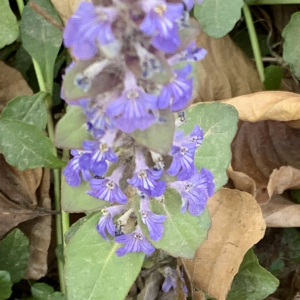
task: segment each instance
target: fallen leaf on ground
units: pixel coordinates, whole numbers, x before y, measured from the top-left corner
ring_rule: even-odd
[[[286,92],[280,91],[264,91],[252,94],[235,97],[230,99],[222,100],[221,102],[233,105],[237,109],[239,113],[239,119],[244,121],[255,122],[266,120],[287,121],[291,121],[300,119],[300,95],[293,93]]]
[[[231,39],[228,35],[218,39],[211,38],[203,32],[197,37],[197,45],[207,50],[206,58],[197,63],[198,69],[199,95],[195,102],[215,101],[261,91],[262,87],[256,68],[255,63],[248,58],[243,52]]]
[[[300,227],[300,205],[295,203],[291,201],[287,195],[274,195],[269,202],[265,205],[261,205],[261,209],[265,220],[268,227]]]
[[[300,170],[298,169],[293,168],[289,166],[287,167],[283,166],[278,170],[273,170],[272,174],[270,176],[269,182],[267,188],[270,199],[274,194],[282,194],[285,190],[290,189],[300,189]]]
[[[47,271],[47,255],[51,237],[51,221],[52,215],[42,216],[26,222],[20,223],[19,228],[30,238],[30,253],[28,265],[25,276],[28,279],[33,279],[37,280],[46,275]],[[43,169],[43,176],[40,184],[36,192],[38,204],[37,202],[37,207],[42,207],[50,211],[51,209],[51,200],[49,196],[50,180],[50,173],[49,169]]]
[[[236,190],[244,191],[250,194],[254,197],[256,196],[256,185],[254,180],[244,173],[235,171],[233,170],[231,165],[230,165],[227,170],[227,174],[229,178],[233,183],[234,188],[238,189]]]
[[[9,101],[15,97],[22,95],[32,95],[33,93],[27,83],[22,76],[20,72],[13,68],[5,64],[4,62],[0,61],[0,71],[1,69],[0,76],[0,111],[2,111],[5,106]]]
[[[269,178],[274,169],[278,169],[283,166],[290,166],[300,170],[300,130],[289,127],[286,122],[270,121],[255,122],[257,123],[244,122],[240,122],[236,136],[233,141],[232,146],[232,168],[236,171],[245,173],[251,178],[255,180],[257,189],[257,194],[256,198],[258,202],[262,204],[268,202],[270,198],[267,189]]]
[[[207,239],[198,249],[193,260],[181,259],[184,265],[190,281],[192,285],[192,298],[196,290],[202,290],[207,292],[211,297],[215,297],[219,300],[225,300],[233,279],[238,270],[240,265],[247,250],[260,240],[264,236],[265,228],[265,223],[259,206],[255,200],[250,194],[236,190],[231,190],[223,188],[208,201],[208,207],[212,221],[212,226],[209,231]]]

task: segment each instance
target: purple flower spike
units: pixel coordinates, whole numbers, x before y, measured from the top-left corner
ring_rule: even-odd
[[[75,14],[68,20],[64,32],[64,43],[66,47],[72,47],[72,54],[77,58],[85,60],[94,57],[97,52],[97,42],[101,45],[105,45],[114,41],[115,39],[112,30],[111,25],[117,16],[117,12],[114,8],[108,7],[101,7],[99,6],[95,7],[92,3],[82,2],[81,3]]]
[[[183,69],[173,72],[173,77],[168,85],[164,86],[158,99],[158,107],[161,109],[166,109],[170,104],[171,111],[177,111],[185,108],[188,102],[192,98],[193,84],[193,79],[186,79],[190,74],[192,70],[192,66],[188,63]]]
[[[114,224],[113,223],[113,218],[117,215],[124,213],[126,210],[125,205],[119,205],[115,206],[112,206],[101,210],[103,214],[99,221],[96,227],[96,228],[98,232],[102,237],[108,241],[109,240],[107,236],[106,231],[112,236],[115,237],[116,228]]]
[[[138,188],[142,192],[151,197],[159,197],[164,193],[166,185],[165,181],[158,181],[162,175],[163,170],[151,170],[147,165],[143,154],[140,150],[136,150],[136,167],[134,175],[132,178],[127,180],[128,183],[133,186]]]
[[[108,166],[106,161],[112,162],[116,162],[118,159],[117,155],[114,152],[111,147],[113,146],[113,142],[115,138],[116,134],[116,130],[109,130],[101,140],[101,142],[95,141],[83,141],[83,147],[87,153],[83,154],[79,161],[81,168],[85,169],[89,169],[96,175],[103,175],[107,170]]]
[[[168,53],[174,52],[180,43],[178,32],[178,27],[175,21],[182,16],[183,12],[183,4],[174,4],[168,3],[163,0],[155,0],[153,1],[143,0],[141,4],[142,4],[142,8],[146,14],[145,18],[139,28],[147,35],[152,36],[154,35],[152,42],[154,46],[158,49]]]
[[[150,110],[157,110],[157,97],[153,95],[145,93],[139,86],[137,86],[135,77],[131,73],[127,72],[124,85],[125,85],[124,91],[119,98],[114,101],[107,107],[106,112],[109,117],[114,120],[114,124],[120,129],[124,132],[130,133],[137,129],[144,130],[155,122],[155,118],[154,114]]]
[[[172,269],[169,267],[165,267],[164,272],[165,270],[165,280],[162,286],[162,290],[165,292],[168,292],[171,288],[172,286],[175,291],[176,291],[177,282],[176,278],[177,278],[176,270]]]
[[[117,250],[116,253],[119,256],[123,256],[127,253],[134,252],[142,252],[146,253],[147,256],[150,256],[155,250],[155,249],[147,240],[141,230],[139,226],[137,226],[135,231],[129,234],[122,235],[115,238],[115,242],[125,244],[125,245]]]
[[[89,181],[92,177],[90,171],[81,168],[79,162],[81,155],[78,150],[71,150],[71,154],[74,156],[68,163],[63,172],[66,182],[71,186],[79,186],[81,183],[81,179],[80,174],[85,181]]]
[[[164,228],[162,223],[165,221],[166,217],[165,215],[159,215],[155,214],[150,210],[149,206],[149,202],[150,202],[149,198],[145,197],[141,199],[140,204],[140,210],[142,222],[146,225],[149,231],[150,237],[153,240],[160,240],[162,237]]]
[[[213,195],[215,186],[213,180],[213,176],[211,172],[206,168],[202,168],[199,175],[197,172],[193,177],[187,180],[183,181],[178,181],[170,183],[169,186],[176,189],[181,195],[182,199],[182,205],[181,212],[184,213],[188,207],[190,214],[197,216],[202,213],[206,205],[208,198]]]
[[[119,182],[122,177],[124,169],[124,166],[120,166],[115,170],[111,176],[103,179],[97,179],[95,178],[90,181],[90,185],[92,189],[92,190],[87,191],[87,195],[88,194],[94,197],[107,201],[113,202],[117,202],[123,204],[127,203],[127,198],[125,194],[123,193],[119,186]]]

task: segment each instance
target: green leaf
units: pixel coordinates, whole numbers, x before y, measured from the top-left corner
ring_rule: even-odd
[[[237,110],[233,106],[216,102],[211,103],[199,103],[188,108],[186,112],[186,118],[187,122],[178,129],[184,129],[185,134],[189,134],[193,129],[195,124],[198,124],[202,129],[203,127],[204,135],[203,144],[197,149],[195,157],[195,164],[198,169],[205,167],[213,173],[215,186],[215,192],[227,183],[228,178],[226,172],[226,170],[231,160],[231,150],[230,146],[237,130],[238,114]]]
[[[266,90],[279,90],[283,76],[282,68],[279,66],[271,65],[266,68],[265,69],[265,75],[264,86]]]
[[[67,300],[66,296],[59,292],[55,292],[53,288],[53,287],[50,286],[44,283],[35,283],[31,288],[32,296],[33,294],[34,299],[39,300]]]
[[[127,254],[122,257],[118,257],[114,252],[121,246],[113,242],[104,240],[99,234],[95,228],[101,214],[95,215],[81,226],[65,249],[66,257],[65,272],[65,276],[68,294],[68,299],[73,300],[80,300],[84,299],[95,300],[101,299],[102,300],[123,300],[126,296],[129,290],[141,269],[142,264],[145,256],[144,253],[131,253]]]
[[[6,45],[8,45],[12,43],[18,38],[19,34],[19,29],[18,25],[17,20],[14,14],[11,10],[8,0],[1,0],[0,3],[0,29],[1,27],[0,34],[0,49],[4,47]]]
[[[300,12],[295,12],[292,16],[289,22],[284,29],[282,33],[282,35],[285,40],[283,46],[283,59],[287,62],[288,62],[292,71],[296,77],[300,80],[300,63],[299,59],[300,55],[300,25],[299,27],[300,21]]]
[[[0,246],[0,270],[3,270],[9,272],[11,277],[11,281],[14,283],[18,282],[24,277],[28,262],[29,254],[29,240],[19,229],[15,229],[1,241]]]
[[[136,130],[132,133],[132,137],[140,144],[147,147],[152,150],[163,155],[167,155],[171,149],[174,137],[175,127],[175,121],[174,114],[169,110],[165,110],[160,112],[160,117],[167,121],[162,123],[161,124],[157,123],[149,127],[143,131]]]
[[[196,250],[202,242],[206,240],[208,231],[211,224],[209,214],[207,209],[199,216],[193,216],[187,212],[183,214],[181,212],[181,196],[175,189],[167,189],[164,195],[165,199],[164,204],[154,200],[150,202],[151,211],[152,211],[156,214],[168,216],[163,224],[164,226],[164,231],[162,239],[158,241],[151,240],[149,236],[147,226],[142,223],[139,212],[140,208],[140,201],[139,197],[135,197],[135,211],[138,217],[138,222],[143,232],[155,247],[165,251],[169,254],[176,257],[183,257],[189,259],[193,258]]]
[[[16,167],[21,170],[28,168],[46,167],[51,168],[58,168],[64,165],[62,161],[53,155],[53,146],[51,140],[45,136],[43,132],[38,128],[36,126],[27,124],[18,120],[2,119],[1,117],[0,122],[0,150],[8,163]]]
[[[241,17],[241,10],[244,4],[244,0],[204,0],[202,4],[195,4],[194,10],[194,14],[200,23],[204,32],[210,36],[214,38],[220,38],[224,36],[232,30],[236,23]]]
[[[6,271],[4,271],[0,270],[0,300],[4,300],[9,298],[12,293],[12,285],[11,278],[10,274]]]
[[[81,226],[95,214],[91,214],[89,215],[88,215],[79,219],[78,221],[73,224],[72,225],[64,235],[65,243],[68,244],[69,244],[72,239]]]
[[[85,140],[92,140],[92,137],[87,130],[86,121],[86,116],[83,112],[81,107],[77,106],[68,105],[66,114],[61,118],[56,127],[55,136],[55,144],[58,148],[77,149],[82,149],[82,142]]]
[[[13,99],[9,101],[9,102],[1,114],[1,118],[6,119],[15,120],[19,120],[24,122],[28,124],[35,125],[42,130],[46,129],[47,120],[47,109],[45,104],[45,100],[48,94],[44,92],[40,92],[36,94],[31,96],[20,96]]]
[[[30,3],[33,1],[29,1],[25,7],[23,13],[20,27],[21,31],[22,44],[25,49],[39,64],[41,68],[43,77],[46,83],[48,93],[52,93],[52,89],[54,68],[55,61],[62,43],[62,32],[30,7]],[[41,7],[46,12],[52,16],[57,22],[61,23],[59,16],[49,0],[34,0],[35,3]]]
[[[273,293],[277,288],[279,284],[279,280],[264,268],[260,266],[257,257],[251,248],[246,254],[241,265],[237,274],[234,278],[231,288],[228,295],[226,299],[229,300],[260,300],[265,299],[269,295]]]
[[[62,207],[64,211],[73,213],[80,212],[90,212],[102,209],[106,206],[110,206],[111,203],[91,196],[86,193],[86,191],[90,190],[89,182],[82,181],[81,185],[77,187],[73,187],[67,184],[63,178],[62,183]]]

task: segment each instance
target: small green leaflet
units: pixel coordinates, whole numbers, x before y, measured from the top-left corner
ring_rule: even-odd
[[[232,30],[236,23],[241,17],[241,10],[244,4],[244,0],[204,0],[202,4],[195,4],[194,10],[194,14],[197,19],[200,23],[204,32],[210,36],[214,38],[220,38],[224,36]]]
[[[5,300],[9,298],[12,292],[12,285],[11,278],[9,272],[1,270],[0,271],[0,300]]]
[[[34,299],[39,300],[67,300],[67,297],[60,292],[55,292],[55,290],[50,286],[44,283],[35,283],[31,288],[32,295]]]
[[[227,183],[228,178],[226,172],[226,170],[231,160],[231,150],[230,146],[237,130],[238,114],[237,110],[233,106],[216,102],[210,103],[199,103],[190,107],[186,111],[186,123],[177,129],[184,129],[185,134],[189,134],[193,129],[196,124],[203,128],[204,134],[203,144],[197,149],[195,157],[195,164],[198,170],[204,167],[208,169],[213,173],[215,186],[215,192]]]
[[[92,136],[88,133],[87,129],[86,120],[86,116],[83,112],[81,107],[77,106],[73,106],[69,105],[66,114],[61,118],[56,127],[55,134],[55,144],[58,148],[67,149],[82,149],[82,142],[86,140],[91,140]]]
[[[44,79],[49,93],[52,93],[53,78],[54,66],[56,58],[62,43],[62,32],[42,16],[33,10],[30,6],[31,1],[29,1],[25,7],[23,13],[20,27],[21,31],[22,44],[26,51],[37,61],[41,68]],[[49,0],[35,0],[33,1],[54,18],[57,22],[61,23],[59,16]]]
[[[273,293],[277,288],[279,284],[279,280],[264,268],[260,266],[257,258],[252,249],[250,249],[246,254],[240,267],[238,272],[234,278],[232,285],[226,300],[260,300],[264,299],[269,295]]]
[[[135,211],[138,218],[138,222],[143,232],[151,243],[157,248],[164,250],[169,254],[176,257],[181,257],[189,259],[193,258],[196,250],[200,245],[200,244],[206,240],[208,231],[211,225],[209,214],[207,209],[199,216],[194,216],[188,213],[190,212],[181,213],[181,196],[175,189],[167,189],[164,194],[165,202],[161,203],[155,200],[151,200],[150,205],[152,212],[159,215],[166,215],[167,217],[163,224],[164,230],[162,239],[158,241],[154,241],[150,239],[147,227],[146,225],[142,223],[139,211],[140,209],[140,201],[139,197],[135,197]]]
[[[35,125],[42,130],[46,129],[47,119],[47,109],[45,104],[45,100],[48,94],[44,92],[40,92],[36,94],[31,96],[20,96],[13,99],[9,101],[9,102],[1,114],[1,118],[4,119],[19,120],[24,122],[28,124]]]
[[[77,187],[73,187],[67,184],[63,177],[62,184],[62,207],[64,211],[69,212],[75,213],[82,212],[90,212],[102,209],[106,206],[110,206],[111,203],[91,196],[86,193],[90,188],[89,182],[82,181],[81,185]]]
[[[265,69],[265,75],[264,86],[266,90],[279,90],[283,76],[282,68],[279,66],[271,65],[266,68]]]
[[[300,53],[300,25],[299,27],[300,21],[300,12],[295,12],[292,16],[290,21],[283,30],[282,35],[285,40],[283,46],[283,59],[287,62],[288,62],[290,66],[292,71],[299,80],[300,80],[300,59],[299,61]]]
[[[33,125],[27,124],[18,120],[4,119],[0,118],[0,150],[3,154],[7,162],[21,170],[29,168],[45,167],[52,168],[61,168],[64,164],[62,161],[53,155],[53,145],[51,141],[40,129]]]
[[[14,14],[11,10],[8,0],[1,0],[0,3],[0,29],[1,27],[0,34],[0,49],[4,47],[6,45],[8,45],[12,43],[18,38],[19,34],[19,29],[18,25],[17,20]]]
[[[11,280],[14,284],[18,282],[24,277],[28,262],[29,254],[29,241],[27,237],[18,229],[16,229],[13,231],[1,241],[0,246],[0,270],[6,271],[10,273]]]
[[[106,241],[101,237],[95,227],[102,213],[98,213],[91,218],[80,227],[65,249],[66,258],[65,271],[65,277],[68,295],[68,299],[73,300],[80,300],[84,299],[89,300],[124,300],[129,290],[141,269],[145,254],[143,253],[131,253],[127,254],[122,257],[118,257],[115,252],[121,245],[117,244],[112,241]]]

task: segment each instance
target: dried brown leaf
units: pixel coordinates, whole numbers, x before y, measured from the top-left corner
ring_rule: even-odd
[[[270,198],[267,191],[267,187],[270,176],[274,169],[278,169],[283,166],[290,166],[300,170],[300,130],[289,127],[285,122],[271,121],[263,121],[254,123],[244,122],[240,122],[237,134],[232,144],[232,149],[233,155],[231,164],[234,170],[245,173],[250,177],[255,180],[257,189],[257,194],[256,198],[259,203],[267,203]]]
[[[285,190],[290,189],[300,189],[300,170],[298,169],[293,168],[289,166],[287,167],[283,166],[278,170],[273,170],[272,174],[270,176],[269,182],[267,188],[270,199],[274,194],[282,194]]]
[[[63,0],[65,1],[57,0],[51,0],[52,3],[55,8],[60,16],[64,24],[66,23],[66,22],[74,12],[75,12],[79,5],[82,0]],[[85,1],[88,2],[92,2],[90,1]]]
[[[261,209],[267,225],[269,227],[300,227],[300,205],[293,202],[285,195],[274,195],[271,199],[267,205],[261,205]]]
[[[231,179],[232,180],[234,187],[235,188],[241,191],[244,191],[250,194],[254,197],[256,196],[256,184],[254,180],[244,173],[235,171],[233,170],[231,165],[230,165],[227,170],[227,174],[230,180]]]
[[[250,194],[236,190],[231,190],[223,188],[208,201],[208,207],[212,220],[212,226],[208,233],[208,238],[198,249],[193,260],[182,260],[191,283],[193,286],[192,293],[192,297],[196,290],[200,290],[207,291],[210,296],[221,300],[225,300],[233,279],[238,270],[240,265],[247,250],[260,240],[264,236],[265,228],[265,223],[259,206],[255,200]]]
[[[22,95],[32,95],[33,93],[27,83],[22,76],[20,72],[13,68],[5,64],[4,62],[0,61],[0,111],[2,111],[6,104],[13,98]]]
[[[219,39],[214,39],[202,32],[197,39],[197,45],[207,49],[207,54],[204,60],[198,62],[199,95],[195,102],[214,101],[252,93],[263,90],[254,62],[250,60],[236,44],[232,41],[228,35]]]
[[[300,95],[293,93],[278,91],[265,91],[252,94],[241,96],[221,101],[232,105],[237,109],[239,113],[239,119],[244,121],[255,122],[266,120],[291,121],[300,119]]]

